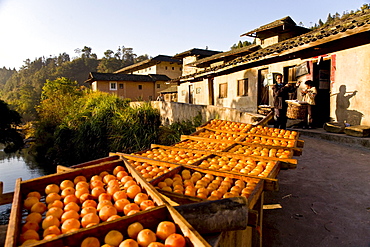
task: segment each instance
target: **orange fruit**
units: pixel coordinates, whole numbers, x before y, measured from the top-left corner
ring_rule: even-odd
[[[45,204],[42,202],[38,202],[34,204],[33,205],[31,208],[31,212],[36,212],[42,214],[47,210],[47,208],[46,204]]]
[[[140,186],[136,185],[133,185],[128,188],[127,189],[126,193],[129,198],[132,199],[139,193],[141,192],[141,190]]]
[[[27,221],[25,222],[29,221],[33,221],[39,223],[41,223],[42,219],[42,215],[40,213],[34,212],[29,214],[28,214],[25,220]]]
[[[89,207],[95,207],[96,209],[97,205],[97,202],[93,200],[87,200],[82,203],[82,208]]]
[[[113,196],[114,193],[121,190],[119,186],[117,185],[112,186],[108,187],[106,191],[107,193],[108,194],[112,196]]]
[[[120,232],[116,230],[112,230],[108,232],[105,237],[104,240],[105,243],[114,246],[118,246],[123,240],[123,234]]]
[[[129,174],[125,171],[119,171],[116,175],[117,179],[121,181],[122,178],[128,175]]]
[[[84,188],[90,189],[88,188],[90,187],[89,184],[85,181],[78,181],[80,182],[76,183],[75,188],[77,190]]]
[[[111,174],[108,174],[104,176],[102,181],[106,184],[108,184],[108,182],[112,180],[116,180],[116,176]]]
[[[123,189],[127,190],[130,186],[135,185],[137,185],[136,181],[132,180],[127,181],[124,185],[123,188]]]
[[[124,208],[126,205],[132,203],[127,199],[124,198],[122,199],[117,200],[114,204],[114,206],[117,210],[119,212],[123,212],[124,210]]]
[[[148,247],[165,247],[165,245],[159,242],[153,242],[149,244]]]
[[[61,182],[60,185],[60,189],[63,190],[69,187],[70,187],[74,188],[75,184],[74,185],[73,181],[69,180],[65,180]]]
[[[77,211],[71,210],[64,212],[61,217],[61,222],[63,223],[67,220],[73,218],[78,220],[80,217]]]
[[[107,185],[108,187],[115,186],[119,186],[120,184],[118,180],[116,179],[112,180],[110,180]]]
[[[81,244],[81,247],[99,247],[101,246],[99,240],[95,237],[88,237],[84,239]]]
[[[94,223],[98,224],[100,221],[100,220],[99,216],[95,213],[89,213],[85,215],[84,215],[82,219],[81,218],[81,223],[82,227],[86,227],[89,224]]]
[[[126,175],[128,176],[124,176],[121,180],[121,183],[124,185],[127,181],[132,180],[134,180],[133,177],[129,176],[131,175]]]
[[[67,211],[73,210],[77,212],[80,210],[80,206],[75,202],[70,202],[67,204],[65,204],[64,209],[65,213]]]
[[[49,227],[54,225],[58,227],[60,226],[60,222],[58,218],[52,215],[48,215],[50,216],[46,216],[44,220],[42,222],[42,227],[44,230],[48,228]]]
[[[106,190],[102,187],[96,187],[91,190],[91,194],[93,198],[94,199],[98,199],[99,195],[106,192]]]
[[[85,207],[84,209],[83,207],[80,213],[80,216],[81,218],[85,216],[86,214],[93,213],[97,214],[97,209],[94,207]]]
[[[74,195],[75,193],[75,189],[72,187],[68,187],[64,189],[63,189],[61,193],[61,198],[63,199],[68,195]]]
[[[63,202],[65,205],[71,202],[77,203],[78,201],[79,203],[79,198],[77,198],[77,196],[73,194],[72,194],[65,196],[65,198],[63,200]]]
[[[52,207],[46,212],[46,216],[47,216],[51,215],[56,217],[56,218],[60,219],[63,213],[64,213],[63,209],[62,209],[58,207]]]
[[[78,199],[79,198],[84,194],[88,194],[90,193],[89,188],[83,187],[79,187],[81,188],[76,188],[75,195]]]
[[[129,211],[126,215],[127,216],[133,215],[141,211],[139,210],[133,210]]]
[[[118,172],[127,170],[122,166],[118,166],[116,167],[115,167],[113,171],[113,175],[117,176],[116,175],[118,174]]]
[[[86,200],[90,200],[94,198],[93,197],[90,193],[86,193],[82,194],[79,198],[79,201],[81,204],[85,202]]]
[[[143,193],[142,194],[141,192],[137,194],[134,198],[134,202],[139,205],[140,205],[141,202],[145,200],[148,200],[149,198],[149,196],[147,194]]]
[[[56,200],[48,204],[48,209],[50,209],[52,207],[56,207],[63,208],[64,206],[63,202],[59,200]]]
[[[111,201],[109,200],[102,200],[104,201],[100,201],[97,206],[97,210],[100,211],[103,206],[108,205],[113,205]]]
[[[55,193],[59,193],[60,189],[58,185],[56,184],[50,184],[45,187],[45,192],[46,194]]]
[[[102,177],[99,176],[99,175],[95,175],[91,177],[90,182],[97,180],[98,180],[102,181]]]
[[[130,212],[132,210],[140,210],[139,206],[135,203],[130,203],[126,205],[125,205],[123,209],[124,214],[127,215],[129,211]]]
[[[163,221],[159,223],[157,227],[156,234],[159,239],[164,240],[170,235],[174,233],[176,233],[176,226],[173,222],[167,221]]]
[[[127,197],[127,195],[125,191],[120,191],[122,190],[118,191],[113,194],[113,200],[116,201],[120,199],[126,199]]]
[[[60,228],[55,225],[51,225],[53,226],[50,226],[44,230],[43,235],[44,239],[45,237],[45,236],[53,234],[58,235],[62,234],[61,233]]]
[[[146,210],[147,207],[151,206],[155,206],[155,203],[151,200],[145,200],[141,202],[140,205],[140,209],[142,210]]]
[[[79,229],[80,227],[80,221],[74,218],[70,218],[66,220],[65,220],[62,225],[61,227],[62,233],[66,233],[71,230],[74,229]]]
[[[77,184],[79,182],[86,182],[87,180],[85,176],[81,175],[77,176],[76,176],[73,181],[74,184]]]
[[[102,180],[95,180],[91,182],[90,183],[90,189],[92,189],[96,187],[104,187],[104,184]]]
[[[119,246],[120,247],[139,247],[138,243],[134,240],[132,239],[127,239],[123,241],[122,241]]]
[[[54,238],[58,236],[57,234],[48,234],[50,235],[45,235],[43,239],[44,240],[48,240]]]
[[[140,246],[147,247],[151,242],[155,242],[156,240],[156,234],[152,231],[149,229],[144,229],[139,232],[137,237],[137,241]]]
[[[40,228],[39,223],[34,221],[27,221],[22,227],[22,233],[26,232],[28,230],[33,230],[38,231]]]
[[[38,203],[39,201],[40,200],[36,197],[32,196],[31,197],[27,197],[24,201],[23,205],[25,209],[30,210],[34,204]]]
[[[99,216],[102,221],[106,221],[110,216],[115,215],[117,214],[117,210],[114,206],[110,205],[106,205],[102,207],[99,212]]]
[[[121,216],[117,215],[113,215],[111,216],[106,220],[107,222],[115,220],[121,218]]]
[[[46,196],[45,201],[48,205],[49,204],[56,200],[60,200],[61,198],[61,196],[57,193],[53,192],[51,193],[50,193]]]
[[[20,237],[21,243],[23,243],[27,240],[31,240],[31,239],[35,240],[39,240],[40,238],[39,234],[34,230],[27,230],[26,232],[22,233]]]
[[[184,247],[186,246],[186,242],[185,238],[181,235],[176,233],[173,233],[166,238],[165,242],[165,246],[172,247]]]
[[[130,238],[132,239],[136,239],[139,232],[144,229],[143,225],[141,223],[137,222],[130,224],[127,229],[127,233]]]
[[[38,240],[34,239],[27,239],[29,240],[25,240],[21,246],[27,246],[38,242]]]
[[[29,192],[27,195],[27,197],[37,197],[40,201],[41,197],[41,194],[40,193],[36,191],[31,191],[33,192]]]

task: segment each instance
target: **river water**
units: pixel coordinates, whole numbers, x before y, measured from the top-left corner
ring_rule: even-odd
[[[3,150],[4,146],[0,144],[0,179],[3,183],[3,193],[11,192],[14,191],[15,182],[17,178],[22,178],[22,181],[50,174],[55,172],[55,168],[48,168],[37,163],[32,155],[25,149],[12,153],[7,154]],[[0,224],[6,224],[8,219],[11,206],[10,204],[5,205],[0,205]]]

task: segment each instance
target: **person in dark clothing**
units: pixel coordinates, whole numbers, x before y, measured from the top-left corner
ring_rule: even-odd
[[[283,79],[281,74],[276,75],[276,84],[274,84],[272,88],[273,92],[274,104],[274,128],[286,129],[287,117],[286,112],[287,114],[288,103],[287,105],[286,100],[289,100],[289,93],[291,93],[291,88],[288,83],[284,83],[282,79]]]

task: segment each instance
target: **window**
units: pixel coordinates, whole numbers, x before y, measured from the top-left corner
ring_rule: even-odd
[[[110,90],[117,90],[117,83],[115,82],[110,82]]]
[[[172,67],[172,70],[174,70],[174,67]]]
[[[142,85],[138,85],[138,89],[141,90],[142,90]]]
[[[290,67],[284,67],[284,82],[295,82],[297,81],[296,76],[296,66],[292,66]]]
[[[160,88],[162,86],[159,84],[157,84],[157,88]]]
[[[244,79],[238,80],[237,83],[237,96],[247,96],[248,94],[248,78],[246,78]]]
[[[221,83],[223,84],[219,84],[219,98],[227,98],[227,83]]]
[[[119,88],[122,89],[124,88],[124,85],[123,84],[119,84]]]
[[[167,70],[167,66],[165,66],[165,70]]]
[[[200,94],[201,92],[201,87],[197,87],[196,90],[196,94]]]

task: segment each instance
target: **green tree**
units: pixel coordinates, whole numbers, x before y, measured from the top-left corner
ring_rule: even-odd
[[[20,114],[16,111],[15,110],[11,110],[6,102],[2,100],[0,100],[0,117],[1,115],[0,122],[0,143],[2,143],[6,145],[5,152],[9,152],[14,151],[18,149],[23,146],[23,139],[21,135],[18,131],[16,127],[20,125],[21,123],[21,118]]]

